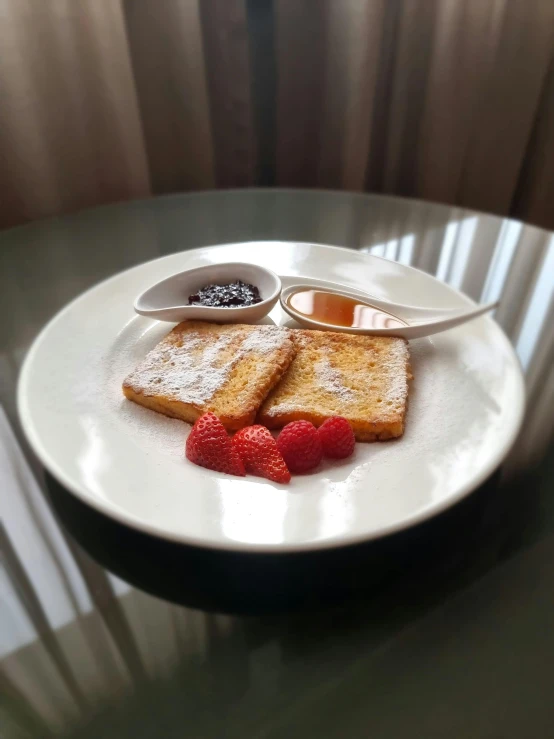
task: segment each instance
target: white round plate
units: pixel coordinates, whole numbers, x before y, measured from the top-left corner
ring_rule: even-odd
[[[410,343],[413,374],[405,434],[400,440],[357,445],[354,457],[341,463],[326,463],[313,474],[293,477],[290,486],[281,486],[257,477],[236,478],[196,467],[184,459],[184,442],[190,426],[137,406],[123,398],[120,385],[125,375],[168,330],[168,325],[133,314],[135,297],[158,280],[185,269],[225,261],[257,262],[282,276],[284,287],[300,277],[325,280],[364,290],[383,299],[440,308],[464,308],[472,301],[429,275],[403,265],[347,249],[302,243],[255,242],[204,248],[171,255],[125,271],[87,291],[58,314],[39,335],[25,360],[18,390],[19,409],[24,430],[40,461],[65,487],[91,506],[127,525],[175,541],[214,548],[250,551],[294,551],[324,548],[373,539],[423,521],[454,504],[483,482],[507,454],[520,426],[524,407],[524,383],[517,358],[506,336],[490,317],[483,317],[449,332]],[[291,320],[277,305],[269,317],[285,325]]]

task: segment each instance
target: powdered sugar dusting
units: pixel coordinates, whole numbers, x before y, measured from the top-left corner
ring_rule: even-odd
[[[286,414],[293,413],[303,410],[298,403],[289,402],[277,400],[267,407],[262,406],[263,410],[263,415],[269,418]]]
[[[147,456],[161,454],[163,458],[181,462],[184,454],[184,442],[191,428],[188,424],[145,408],[124,398],[121,392],[121,379],[127,375],[127,382],[138,377],[150,364],[152,380],[160,375],[153,372],[154,355],[163,356],[171,362],[176,360],[168,357],[180,356],[178,345],[168,346],[170,334],[164,337],[162,333],[163,325],[158,325],[137,338],[135,324],[131,323],[118,337],[116,345],[111,349],[109,358],[104,358],[106,376],[100,387],[106,388],[104,398],[106,416],[118,424],[120,433],[131,434]],[[215,373],[221,380],[224,363],[216,357],[215,345],[219,342],[219,348],[226,346],[232,332],[237,340],[230,353],[237,358],[249,352],[264,354],[279,349],[290,334],[289,329],[272,325],[243,326],[241,335],[222,326],[219,333],[210,336],[189,330],[171,338],[183,339],[188,335],[183,344],[181,362],[195,360],[193,356],[202,353],[205,362],[215,365],[211,380],[204,380],[202,389],[213,389]],[[159,392],[160,383],[156,382],[156,392]],[[198,394],[199,386],[194,386],[194,391]],[[150,348],[157,339],[156,347]]]
[[[107,399],[117,418],[121,423],[124,433],[131,434],[140,443],[145,454],[160,453],[179,461],[183,460],[185,440],[191,428],[190,425],[180,420],[171,418],[129,401],[123,397],[118,386],[114,384],[110,389]]]
[[[289,330],[273,326],[242,327],[242,334],[235,325],[231,331],[229,327],[220,327],[219,331],[201,333],[197,330],[175,330],[156,346],[126,379],[125,384],[146,395],[162,395],[172,400],[194,405],[200,407],[207,403],[226,382],[232,369],[247,352],[254,352],[265,355],[280,348]]]
[[[328,356],[322,355],[321,359],[314,365],[314,372],[320,387],[329,393],[338,397],[342,402],[350,402],[355,399],[355,394],[351,389],[344,385],[342,374],[337,369],[332,366]]]
[[[171,334],[148,354],[144,360],[126,379],[126,384],[139,390],[147,395],[164,395],[170,399],[200,405],[209,400],[224,383],[234,362],[234,357],[229,360],[218,363],[222,351],[228,347],[232,339],[230,335],[222,334],[213,341],[206,340],[206,346],[202,348],[202,340],[198,332],[182,332],[179,341]]]
[[[353,408],[370,397],[375,412],[381,420],[397,416],[404,410],[408,393],[408,371],[409,354],[406,342],[397,338],[350,337],[347,341],[344,336],[331,333],[324,335],[319,332],[306,332],[295,338],[299,351],[290,371],[294,373],[295,363],[301,360],[303,351],[315,352],[313,367],[316,386],[333,397],[323,401],[318,409],[319,413],[331,415],[337,412],[337,406]],[[304,403],[313,404],[313,397],[303,398],[301,386],[298,390],[298,400],[291,398],[291,387],[285,389],[282,399],[277,390],[263,409],[263,414],[270,417],[293,413],[314,411],[313,407],[305,408]],[[333,352],[340,352],[346,341],[361,345],[368,362],[349,366],[347,379],[333,361]],[[300,375],[294,379],[295,384],[299,382]]]
[[[121,391],[121,380],[145,354],[152,343],[154,337],[162,338],[163,323],[137,336],[136,328],[137,322],[132,321],[118,336],[116,342],[111,348],[107,356],[102,359],[105,374],[98,386],[102,391],[96,402],[97,411],[101,413],[106,423],[116,426],[118,434],[131,437],[140,447],[145,456],[158,461],[171,459],[175,462],[181,463],[184,455],[184,443],[190,429],[189,425],[180,421],[152,411],[125,399]]]
[[[284,336],[289,334],[288,329],[282,327],[260,326],[258,330],[251,331],[246,337],[242,343],[241,348],[242,352],[254,351],[263,354],[279,349],[282,345]]]
[[[388,345],[385,358],[380,360],[379,367],[379,371],[383,373],[386,379],[380,388],[380,394],[383,405],[397,407],[403,405],[406,401],[408,393],[408,381],[409,354],[407,344],[403,340],[393,339],[389,339],[390,344]]]

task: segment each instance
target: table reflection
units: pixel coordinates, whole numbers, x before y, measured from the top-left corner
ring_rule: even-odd
[[[474,592],[461,623],[453,612],[445,619],[470,641],[472,617],[488,624],[488,608],[500,611],[503,600],[525,593],[525,569],[509,559],[527,550],[541,609],[527,614],[529,630],[546,628],[542,614],[551,607],[551,572],[544,563],[554,561],[548,537],[554,530],[554,508],[549,494],[554,474],[550,450],[554,429],[554,236],[539,229],[469,211],[406,200],[339,193],[261,192],[246,191],[163,199],[101,209],[0,234],[0,307],[6,320],[1,324],[0,494],[0,693],[0,721],[8,737],[55,735],[75,731],[80,736],[108,736],[151,735],[164,711],[175,711],[167,726],[186,722],[195,736],[284,736],[296,704],[309,712],[310,690],[329,691],[359,683],[352,672],[384,668],[379,650],[409,625],[414,629],[413,646],[426,644],[426,629],[441,628],[435,604],[457,598],[471,582]],[[267,559],[258,572],[246,561],[207,559],[191,552],[192,561],[144,542],[104,528],[60,490],[46,498],[41,473],[21,436],[14,401],[15,379],[25,351],[43,323],[68,300],[115,271],[163,254],[202,245],[256,239],[294,239],[344,245],[428,271],[480,302],[501,301],[495,316],[515,346],[525,372],[529,403],[522,433],[500,474],[445,518],[444,529],[432,531],[429,545],[419,531],[405,533],[402,558],[388,545],[352,560],[327,557],[306,567],[299,560],[287,574]],[[253,590],[273,594],[281,607],[309,605],[311,613],[250,618],[216,615],[186,605],[229,609],[233,588],[245,604],[251,581]],[[332,503],[333,485],[329,484],[322,509],[325,525],[336,531],[349,524],[349,507]],[[482,653],[506,665],[507,627],[492,634]],[[438,680],[421,685],[422,695],[434,702],[440,698],[441,677],[450,675],[444,654],[437,654]],[[116,576],[95,563],[103,549],[129,569]],[[325,594],[330,604],[341,604],[350,590],[358,597],[355,605],[336,611],[313,611]],[[399,640],[390,661],[404,674],[410,659]],[[395,713],[385,700],[376,709],[385,727],[397,727]],[[242,538],[230,499],[225,515],[230,537]],[[287,523],[285,510],[273,510],[267,523],[277,531]],[[156,556],[169,571],[159,571],[159,598],[135,589],[130,582],[156,593]],[[216,583],[206,604],[198,599],[210,582]],[[182,736],[158,724],[159,736]],[[142,552],[142,573],[130,569]],[[457,676],[471,697],[471,680]],[[318,586],[317,597],[310,601],[310,585]],[[27,299],[33,286],[38,287],[33,302]],[[405,709],[406,721],[418,713]]]

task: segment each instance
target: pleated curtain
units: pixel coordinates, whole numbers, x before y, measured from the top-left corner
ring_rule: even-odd
[[[512,216],[554,228],[554,2],[550,0],[1,0],[0,5],[0,228],[107,202],[187,190],[255,186],[312,187],[388,193],[433,200]]]

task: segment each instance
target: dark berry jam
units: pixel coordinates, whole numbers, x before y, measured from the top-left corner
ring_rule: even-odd
[[[213,284],[207,285],[202,288],[195,294],[189,296],[189,305],[199,305],[211,307],[221,307],[228,308],[249,306],[261,302],[260,294],[257,287],[247,283],[238,280],[232,283],[224,285],[217,285]]]

